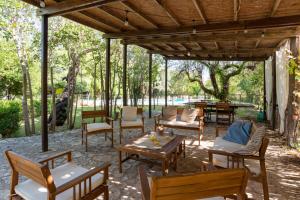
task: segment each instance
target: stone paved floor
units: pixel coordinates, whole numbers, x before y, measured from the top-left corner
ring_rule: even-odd
[[[129,161],[123,164],[123,174],[118,173],[118,159],[116,150],[110,147],[110,141],[105,142],[103,137],[99,135],[89,137],[90,147],[87,154],[81,144],[80,130],[73,130],[49,135],[49,145],[50,151],[46,153],[41,153],[40,136],[37,136],[0,140],[0,153],[7,149],[11,149],[34,160],[38,160],[61,151],[72,150],[74,161],[80,165],[89,168],[104,162],[111,162],[109,187],[110,193],[110,199],[114,200],[125,199],[141,199],[139,177],[138,179],[137,168],[141,163],[134,161]],[[286,150],[280,143],[278,138],[270,134],[271,140],[267,153],[266,158],[269,182],[270,195],[271,199],[300,199],[300,160],[299,155],[292,151]],[[188,136],[186,158],[180,158],[178,165],[178,172],[170,171],[170,175],[181,173],[191,172],[199,170],[200,163],[207,160],[207,153],[205,149],[213,144],[214,134],[214,129],[212,124],[206,128],[205,133],[204,140],[199,147],[194,137],[196,132],[185,132]],[[7,162],[2,153],[0,155],[0,200],[7,199],[9,188],[9,179],[10,173]],[[263,199],[261,185],[250,181],[247,188],[248,196],[257,199]],[[146,126],[149,131],[153,127],[153,120],[147,120]],[[154,171],[160,171],[160,167],[155,165],[147,165]],[[134,137],[138,135],[138,132],[131,131],[126,135],[129,137]],[[115,138],[118,138],[118,128],[115,131]],[[182,133],[182,131],[175,131],[178,133]]]

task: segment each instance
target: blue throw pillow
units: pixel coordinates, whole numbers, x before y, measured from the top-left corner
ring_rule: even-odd
[[[234,122],[228,129],[228,130],[227,134],[222,138],[225,140],[236,143],[240,144],[245,145],[248,143],[250,137],[252,124],[251,122],[236,121],[238,122]]]

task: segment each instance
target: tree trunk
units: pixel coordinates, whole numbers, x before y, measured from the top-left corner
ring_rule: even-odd
[[[56,126],[56,90],[54,86],[54,82],[53,78],[54,80],[53,73],[53,67],[51,67],[50,70],[50,77],[52,92],[52,119],[51,123],[52,131],[55,132]]]
[[[23,62],[21,61],[22,70],[23,78],[23,91],[22,106],[24,122],[25,132],[26,136],[27,136],[31,135],[30,126],[29,113],[27,99],[27,81],[26,70]]]
[[[29,70],[27,65],[26,69],[27,81],[28,85],[28,89],[30,102],[30,106],[31,128],[31,134],[35,134],[35,120],[34,105],[33,98],[32,87],[30,75]]]

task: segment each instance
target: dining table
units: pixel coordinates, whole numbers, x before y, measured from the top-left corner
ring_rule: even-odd
[[[197,104],[206,103],[206,109],[205,107],[204,112],[208,114],[209,117],[206,118],[209,118],[211,121],[211,113],[215,113],[216,111],[216,106],[218,102],[202,101],[196,101],[192,102],[189,102],[185,104],[191,106],[196,106]],[[249,103],[231,102],[229,102],[229,105],[231,109],[232,119],[234,121],[235,110],[239,108],[254,108],[255,106],[253,104]]]

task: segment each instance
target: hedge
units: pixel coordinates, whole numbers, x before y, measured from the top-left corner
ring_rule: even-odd
[[[0,100],[0,133],[2,136],[3,137],[9,137],[19,129],[21,118],[21,102],[16,100],[11,101],[7,100]]]

